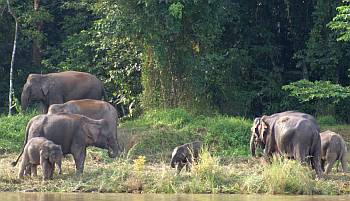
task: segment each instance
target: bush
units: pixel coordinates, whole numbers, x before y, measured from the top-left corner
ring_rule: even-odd
[[[1,116],[0,119],[0,140],[0,152],[8,152],[19,151],[23,144],[25,131],[26,127],[27,124],[32,117],[36,115],[34,112],[25,115],[19,114],[11,116]]]
[[[317,120],[320,125],[323,125],[332,126],[340,123],[338,121],[334,116],[329,115],[324,115],[326,116],[321,116],[317,117]]]
[[[219,115],[214,117],[194,116],[182,109],[176,108],[178,109],[162,110],[157,110],[146,113],[145,115],[136,120],[126,121],[122,123],[121,127],[132,129],[129,135],[138,138],[130,152],[131,157],[142,154],[147,155],[157,155],[161,157],[169,157],[174,147],[186,143],[196,140],[201,140],[210,145],[210,149],[214,154],[227,156],[230,155],[248,155],[250,134],[251,121],[242,118],[221,116]]]

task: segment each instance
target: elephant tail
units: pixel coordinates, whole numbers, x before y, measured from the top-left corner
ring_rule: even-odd
[[[32,121],[30,121],[27,126],[26,128],[25,137],[24,143],[22,148],[21,152],[15,161],[11,162],[11,164],[14,168],[16,166],[18,162],[24,151],[24,149],[27,143],[28,139],[28,135],[30,127],[31,127]]]

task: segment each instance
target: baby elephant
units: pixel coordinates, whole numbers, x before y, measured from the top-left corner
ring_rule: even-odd
[[[200,149],[202,144],[200,141],[197,141],[189,143],[176,147],[173,151],[171,161],[171,167],[174,169],[177,164],[177,170],[178,174],[179,174],[184,166],[186,166],[186,170],[189,170],[190,168],[191,163],[192,165],[193,160],[196,162],[198,158]]]
[[[60,168],[63,155],[62,150],[60,145],[56,145],[51,141],[43,137],[36,137],[29,140],[25,146],[23,154],[23,159],[22,159],[18,175],[18,178],[22,179],[24,173],[29,174],[33,173],[33,176],[37,176],[37,165],[41,164],[43,172],[43,180],[53,179],[53,175],[55,164],[56,162]]]
[[[320,132],[321,140],[321,162],[322,168],[324,171],[324,166],[326,161],[327,163],[325,171],[327,175],[331,170],[335,162],[338,160],[341,162],[342,166],[343,172],[347,172],[347,161],[346,157],[347,153],[347,147],[345,142],[342,137],[338,134],[334,132],[328,130],[321,133]]]

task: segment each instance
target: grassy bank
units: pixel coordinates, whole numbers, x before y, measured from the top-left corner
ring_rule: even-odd
[[[74,165],[72,157],[65,158],[63,164],[64,175],[55,175],[54,181],[42,182],[40,169],[38,178],[16,179],[18,167],[12,168],[10,164],[22,146],[25,127],[27,122],[34,114],[9,117],[4,116],[0,118],[0,191],[36,191],[45,192],[49,191],[58,192],[136,192],[159,193],[259,193],[282,194],[350,194],[350,174],[333,172],[317,182],[314,178],[314,173],[307,167],[301,166],[298,162],[279,159],[274,159],[273,165],[266,165],[259,159],[255,159],[248,156],[248,143],[250,134],[251,120],[240,118],[220,116],[207,117],[203,116],[194,116],[181,109],[163,111],[156,111],[150,112],[135,120],[125,120],[120,123],[118,133],[119,142],[125,148],[125,153],[120,157],[114,160],[108,158],[106,152],[95,148],[89,148],[85,168],[84,176],[80,178],[74,176]],[[176,171],[169,167],[170,153],[175,146],[194,140],[201,140],[210,145],[202,154],[202,160],[188,172],[183,171],[180,175],[175,175]],[[347,125],[339,125],[328,117],[321,119],[321,128],[337,131],[344,135],[345,139],[349,139],[349,130]]]

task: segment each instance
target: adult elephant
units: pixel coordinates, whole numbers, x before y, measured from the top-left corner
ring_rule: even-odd
[[[117,111],[112,105],[107,102],[101,100],[85,99],[79,100],[72,100],[62,104],[52,104],[48,110],[48,114],[66,113],[83,115],[96,120],[103,119],[107,121],[111,133],[115,134],[116,139],[118,139],[117,130],[118,115]],[[118,145],[120,151],[122,150]],[[117,144],[119,145],[118,140],[117,140]]]
[[[30,74],[27,79],[22,91],[21,98],[22,110],[26,111],[28,106],[31,101],[39,101],[42,106],[42,112],[47,114],[48,107],[52,104],[64,103],[70,100],[87,99],[92,99],[101,100],[105,93],[104,88],[102,82],[93,75],[83,72],[69,71],[64,72],[45,74]]]
[[[117,156],[117,145],[115,135],[111,133],[108,124],[105,120],[95,120],[81,115],[75,114],[59,113],[61,114],[52,114],[50,115],[46,114],[33,117],[27,125],[25,134],[24,147],[29,140],[35,137],[44,137],[58,145],[61,145],[62,151],[64,155],[68,154],[72,154],[76,165],[76,173],[79,174],[83,173],[86,151],[86,147],[91,146],[95,146],[104,149],[108,149],[109,157],[113,158]],[[11,163],[14,167],[23,153],[23,149],[15,162]]]
[[[264,150],[264,155],[268,157],[272,156],[274,154],[284,154],[289,158],[295,159],[304,162],[311,162],[312,166],[315,170],[318,177],[322,177],[321,160],[321,142],[319,132],[319,127],[314,117],[310,115],[298,112],[289,111],[287,112],[278,113],[270,116],[265,116],[255,119],[252,127],[251,148],[252,155],[255,155],[255,146],[260,144]]]

